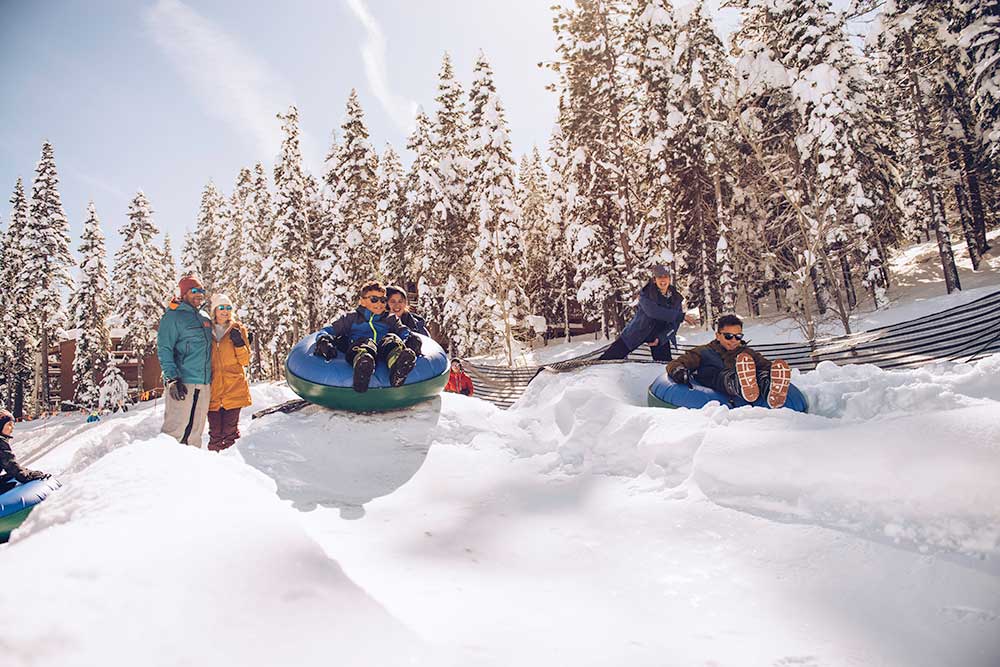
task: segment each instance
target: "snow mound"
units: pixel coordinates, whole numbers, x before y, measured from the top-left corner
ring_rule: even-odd
[[[978,556],[1000,554],[1000,433],[1000,355],[972,364],[939,364],[914,370],[886,372],[872,366],[821,365],[815,372],[795,374],[794,381],[808,395],[812,415],[752,408],[733,410],[713,403],[701,410],[668,410],[645,408],[646,387],[663,369],[658,365],[629,364],[593,366],[572,374],[541,374],[510,412],[505,444],[522,456],[549,456],[552,470],[634,476],[642,489],[666,491],[674,498],[702,497],[732,509],[845,530],[923,550],[940,549]]]
[[[75,474],[63,476],[64,488],[33,512],[2,553],[4,572],[21,574],[7,578],[0,611],[4,618],[4,665],[183,664],[400,664],[412,660],[422,650],[412,634],[345,576],[340,567],[303,531],[294,511],[275,496],[273,483],[232,455],[221,456],[179,445],[166,435],[111,450]]]

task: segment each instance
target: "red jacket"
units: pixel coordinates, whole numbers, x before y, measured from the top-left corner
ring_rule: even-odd
[[[450,371],[448,381],[445,387],[446,392],[460,393],[468,396],[472,396],[474,392],[472,380],[468,375],[461,371],[457,373]]]

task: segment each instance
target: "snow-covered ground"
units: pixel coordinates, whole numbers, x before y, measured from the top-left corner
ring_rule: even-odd
[[[828,364],[793,379],[809,398],[811,414],[711,406],[699,411],[645,408],[646,387],[662,368],[649,364],[614,364],[540,375],[509,411],[453,393],[406,411],[355,416],[316,407],[244,421],[238,447],[220,455],[184,447],[158,434],[163,405],[148,404],[89,425],[77,414],[17,425],[14,447],[24,463],[55,473],[65,486],[35,510],[0,553],[4,585],[0,600],[0,665],[27,665],[544,665],[997,667],[1000,652],[1000,354],[972,364],[940,364],[899,372]],[[868,325],[917,316],[970,299],[971,293],[930,298],[915,278],[909,295]],[[254,411],[294,397],[281,383],[254,386]],[[545,353],[567,359],[598,343],[580,341]],[[982,273],[981,293],[995,289]]]

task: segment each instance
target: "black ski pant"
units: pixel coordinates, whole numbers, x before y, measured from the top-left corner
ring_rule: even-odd
[[[377,343],[370,338],[358,339],[352,343],[346,353],[346,360],[353,365],[355,359],[358,354],[365,353],[369,354],[378,361],[381,360],[386,360],[388,365],[390,358],[394,361],[399,352],[403,349],[404,345],[403,341],[394,333],[387,334]]]
[[[737,377],[735,368],[723,368],[715,366],[702,366],[697,370],[695,377],[699,383],[723,394],[733,397],[741,397],[739,381]],[[770,387],[770,371],[758,368],[756,374],[758,387],[762,396],[766,395]]]
[[[620,337],[615,340],[601,356],[599,360],[610,360],[625,359],[632,351],[624,342]],[[650,347],[653,360],[660,362],[668,362],[672,360],[670,346],[669,342],[662,342],[658,345]]]

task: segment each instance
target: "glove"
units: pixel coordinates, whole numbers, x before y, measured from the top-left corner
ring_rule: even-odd
[[[337,356],[337,349],[332,337],[328,335],[320,335],[317,339],[314,349],[314,354],[328,361],[335,359]]]
[[[239,348],[245,346],[246,342],[244,338],[240,329],[234,326],[234,327],[230,329],[229,336],[235,347]]]
[[[669,374],[671,379],[676,383],[685,385],[692,389],[691,375],[689,370],[685,367],[681,367],[676,369]]]
[[[464,388],[459,392],[462,394],[468,396],[470,395],[470,392],[468,388]]]
[[[42,480],[49,478],[50,474],[41,471],[29,470],[25,470],[24,473],[18,481],[22,483],[26,483],[31,481]]]
[[[180,378],[176,378],[168,381],[168,386],[170,397],[174,400],[179,401],[183,401],[187,394],[187,387]]]
[[[418,356],[422,356],[422,340],[411,332],[411,333],[406,339],[404,343],[406,347],[410,349]]]

